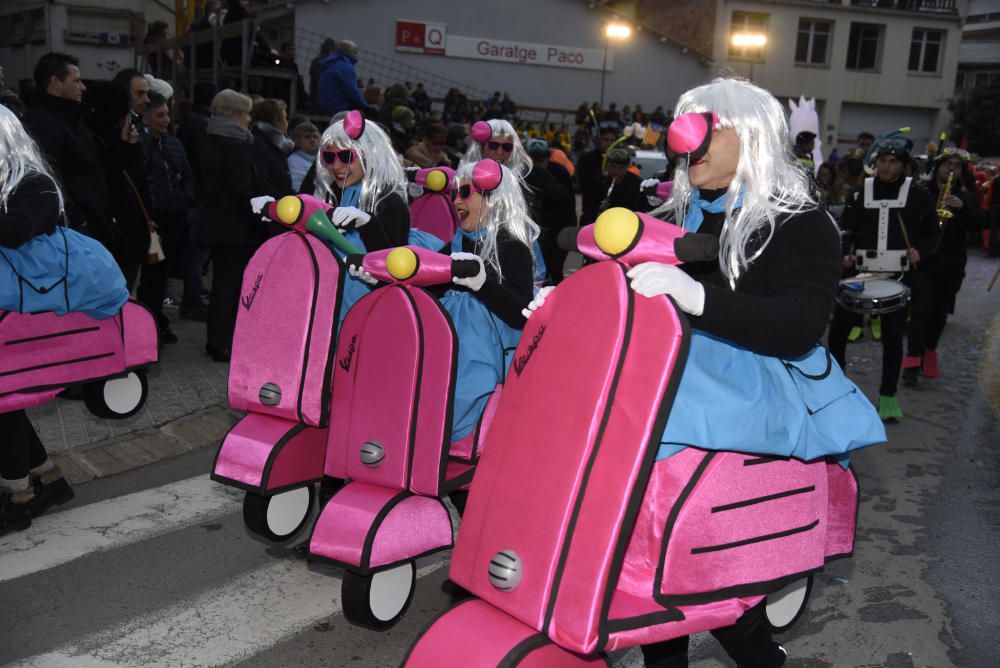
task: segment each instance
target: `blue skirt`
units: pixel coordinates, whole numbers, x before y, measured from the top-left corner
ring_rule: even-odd
[[[665,459],[688,446],[700,448],[792,457],[807,461],[832,455],[846,464],[848,451],[886,441],[885,430],[874,406],[844,374],[825,348],[818,345],[800,359],[790,360],[757,354],[699,331],[692,330],[689,354],[657,455],[657,460]]]

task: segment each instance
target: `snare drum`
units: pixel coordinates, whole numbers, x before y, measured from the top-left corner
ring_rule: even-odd
[[[850,312],[862,314],[880,314],[893,312],[903,308],[908,304],[910,297],[910,288],[901,282],[890,279],[877,279],[858,282],[854,279],[841,280],[838,292],[838,301],[841,307]],[[861,286],[861,290],[854,288],[853,283]]]

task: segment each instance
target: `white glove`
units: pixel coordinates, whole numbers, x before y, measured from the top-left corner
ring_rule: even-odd
[[[661,181],[658,179],[653,178],[649,178],[644,180],[640,183],[640,190],[645,190],[649,187],[654,187],[659,185]]]
[[[275,201],[275,198],[266,195],[252,198],[250,201],[252,212],[256,215],[260,215],[264,221],[271,221],[263,212],[269,203]]]
[[[473,260],[479,263],[479,270],[477,274],[471,278],[457,277],[452,278],[453,283],[466,287],[475,292],[481,289],[485,282],[486,278],[485,267],[481,258],[476,254],[464,252],[451,253],[452,260]]]
[[[525,309],[522,309],[522,314],[527,320],[539,308],[543,305],[548,294],[555,289],[555,286],[547,286],[540,289],[539,291]]]
[[[423,187],[418,184],[414,182],[413,183],[409,183],[407,187],[409,196],[414,199],[418,198],[422,195],[424,191]]]
[[[379,280],[374,277],[362,266],[356,267],[350,263],[348,266],[348,271],[349,275],[358,279],[370,285],[376,285]]]
[[[414,172],[418,171],[423,168],[418,165],[413,165],[409,166],[404,166],[403,169],[406,172]]]
[[[355,228],[359,228],[366,224],[370,221],[371,216],[358,208],[351,206],[345,207],[336,207],[331,213],[330,217],[333,224],[338,227],[345,227],[354,221]]]
[[[643,180],[640,184],[640,191],[644,193],[647,188],[654,188],[662,182],[658,179],[651,178]],[[653,207],[659,207],[664,201],[654,195],[646,195],[646,198],[649,205]]]
[[[647,262],[635,266],[626,273],[631,280],[631,286],[634,291],[647,298],[659,295],[668,295],[674,298],[677,305],[683,312],[699,317],[704,311],[705,293],[703,285],[677,267],[656,262]]]

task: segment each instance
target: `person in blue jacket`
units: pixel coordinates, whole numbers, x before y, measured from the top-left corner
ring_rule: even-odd
[[[344,111],[354,109],[364,109],[368,107],[357,85],[357,73],[355,67],[357,60],[358,47],[354,42],[347,40],[337,41],[337,50],[320,62],[320,73],[318,81],[318,104],[321,112],[332,115]]]

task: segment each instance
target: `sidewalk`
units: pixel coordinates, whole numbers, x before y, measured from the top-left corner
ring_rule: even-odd
[[[180,319],[177,309],[165,309],[179,340],[177,344],[164,346],[160,353],[160,361],[148,370],[149,396],[143,408],[133,417],[123,420],[106,420],[94,417],[80,400],[59,399],[27,412],[42,442],[73,483],[109,476],[201,447],[217,444],[239,416],[227,407],[228,365],[214,362],[204,353],[205,323]]]

